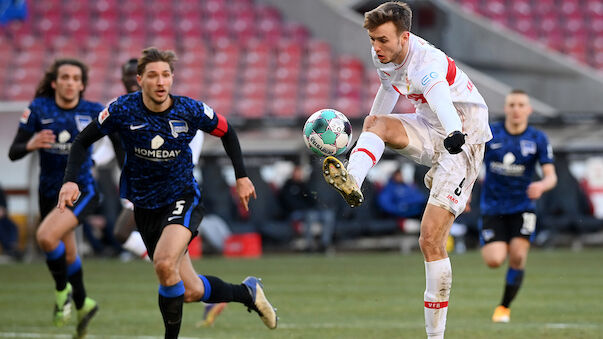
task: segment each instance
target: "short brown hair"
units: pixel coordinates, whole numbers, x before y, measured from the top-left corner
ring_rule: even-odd
[[[55,89],[52,87],[51,83],[57,80],[58,74],[58,70],[61,66],[66,65],[72,65],[80,68],[82,75],[81,81],[84,86],[84,90],[79,93],[81,98],[86,87],[88,78],[88,66],[83,62],[77,59],[71,58],[62,58],[60,59],[56,59],[48,68],[45,73],[43,78],[38,85],[35,93],[35,97],[54,97],[55,93]]]
[[[517,89],[513,89],[508,93],[511,94],[521,94],[528,95],[527,92],[521,89],[519,89],[515,88]]]
[[[146,65],[153,62],[165,62],[169,64],[172,74],[174,70],[174,62],[177,58],[174,52],[170,50],[164,50],[162,51],[154,47],[150,47],[142,50],[142,56],[138,59],[137,70],[137,74],[141,75],[144,73]]]
[[[371,30],[383,24],[391,21],[396,26],[398,35],[405,31],[410,31],[412,19],[412,11],[406,3],[402,2],[387,2],[374,9],[365,13],[364,22],[364,29]]]

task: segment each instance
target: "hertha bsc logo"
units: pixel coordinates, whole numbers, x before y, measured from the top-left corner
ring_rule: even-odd
[[[169,120],[169,124],[171,129],[171,133],[174,138],[178,137],[179,133],[184,133],[188,132],[188,126],[186,122],[187,121],[179,120]]]

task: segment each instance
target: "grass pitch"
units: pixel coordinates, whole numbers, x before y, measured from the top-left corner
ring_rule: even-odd
[[[423,315],[424,267],[421,254],[402,255],[395,253],[338,254],[329,257],[309,255],[267,255],[260,259],[247,260],[241,259],[205,258],[194,263],[198,272],[218,276],[229,282],[241,282],[248,274],[263,277],[267,296],[278,309],[279,329],[267,330],[255,313],[249,314],[241,304],[229,304],[212,328],[196,328],[194,324],[202,318],[203,308],[201,304],[185,304],[180,338],[425,338]],[[564,250],[531,252],[522,289],[512,305],[511,324],[493,324],[490,319],[493,310],[501,298],[506,267],[491,271],[482,263],[479,253],[474,251],[460,255],[452,255],[453,281],[445,338],[603,338],[603,249],[574,252]],[[100,310],[89,326],[89,339],[163,338],[163,324],[157,305],[157,282],[151,264],[139,261],[127,263],[112,260],[84,260],[85,280],[89,296],[99,301]],[[70,338],[75,331],[75,317],[63,328],[52,327],[53,284],[44,262],[0,265],[0,338]]]

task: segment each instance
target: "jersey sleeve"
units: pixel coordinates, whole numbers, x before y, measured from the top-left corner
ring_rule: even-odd
[[[36,107],[33,102],[29,107],[25,108],[20,118],[19,123],[19,128],[29,132],[34,133],[39,130],[38,120],[38,115]]]
[[[115,131],[116,125],[118,121],[118,107],[115,101],[114,101],[100,112],[96,120],[97,125],[102,134],[107,135]]]
[[[197,129],[210,134],[214,136],[221,137],[228,131],[228,123],[226,118],[220,114],[216,113],[211,107],[203,102],[197,101],[197,105],[198,109],[201,113]]]
[[[544,164],[553,163],[554,160],[553,155],[553,151],[552,147],[547,138],[546,134],[541,132],[538,139],[537,143],[538,153],[538,160],[541,165]]]
[[[383,71],[378,69],[377,70],[381,84],[377,93],[375,97],[371,108],[370,115],[377,115],[390,114],[393,110],[399,98],[399,94],[393,87],[391,82],[388,78]]]

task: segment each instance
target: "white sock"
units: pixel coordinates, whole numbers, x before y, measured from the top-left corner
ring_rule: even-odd
[[[452,280],[452,271],[449,258],[439,260],[430,262],[425,262],[426,282],[426,289],[424,295],[424,311],[427,336],[434,339],[444,338],[449,297]]]
[[[147,249],[139,232],[134,230],[130,235],[126,241],[122,246],[125,249],[131,252],[137,256],[143,259],[147,260],[149,259]]]
[[[370,169],[380,160],[385,148],[385,144],[381,138],[372,132],[362,132],[359,138],[356,146],[351,154],[347,168],[348,173],[353,176],[360,188]]]

